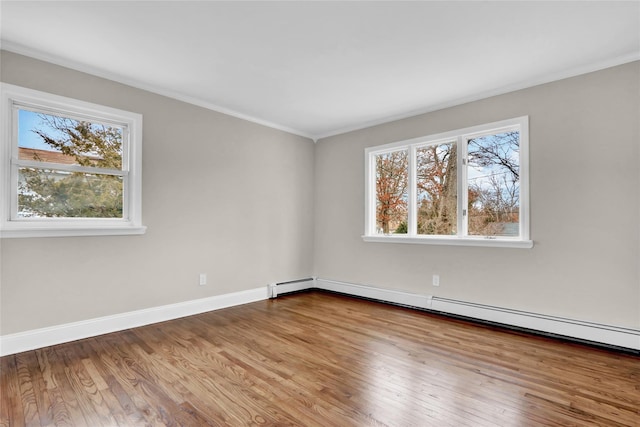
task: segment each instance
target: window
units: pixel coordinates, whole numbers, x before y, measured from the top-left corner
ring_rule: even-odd
[[[529,238],[528,207],[528,116],[365,149],[366,175],[366,191],[365,241],[512,247],[532,247],[533,243]]]
[[[142,119],[141,115],[7,84],[2,84],[2,108],[3,132],[0,140],[2,169],[0,196],[0,236],[5,237],[29,237],[140,234],[146,230],[141,224],[141,145]]]

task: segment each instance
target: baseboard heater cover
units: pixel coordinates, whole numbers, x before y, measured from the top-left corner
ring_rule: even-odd
[[[468,302],[432,296],[416,294],[393,290],[318,278],[314,281],[316,289],[339,293],[398,305],[411,307],[427,311],[460,317],[514,329],[528,331],[544,335],[611,348],[623,350],[632,349],[634,354],[640,352],[640,330],[571,319]]]
[[[524,311],[473,303],[438,297],[433,297],[430,310],[447,314],[485,321],[490,323],[532,331],[539,331],[556,337],[573,339],[581,342],[594,343],[602,343],[615,347],[640,351],[640,330],[590,322],[555,316],[545,315]]]
[[[305,291],[312,289],[315,285],[316,277],[307,278],[271,284],[269,284],[268,289],[269,298],[273,299],[278,297],[280,295],[289,294],[298,292]]]

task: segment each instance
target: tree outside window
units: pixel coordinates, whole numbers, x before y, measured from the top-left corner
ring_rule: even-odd
[[[27,131],[37,137],[38,144],[33,144],[33,139],[18,140],[19,159],[30,161],[29,166],[19,167],[18,186],[18,216],[26,218],[58,217],[65,218],[123,218],[123,181],[121,175],[103,173],[107,170],[122,170],[123,129],[121,127],[84,121],[26,110],[19,110],[19,133],[24,136]],[[63,170],[55,165],[76,165],[82,167],[82,171]]]
[[[372,148],[366,150],[369,168],[375,167],[375,174],[368,173],[369,185],[373,191],[369,197],[375,200],[375,213],[375,229],[368,229],[367,235],[385,235],[402,234],[419,237],[475,237],[528,240],[528,229],[522,223],[522,164],[525,159],[522,155],[523,127],[526,131],[527,118],[524,117],[429,137]]]
[[[147,228],[142,225],[141,201],[142,187],[142,115],[132,112],[8,84],[2,83],[0,87],[0,199],[0,238],[124,235],[144,234]]]

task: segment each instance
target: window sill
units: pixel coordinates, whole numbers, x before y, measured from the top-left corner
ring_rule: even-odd
[[[84,227],[80,226],[56,227],[13,227],[0,230],[0,238],[28,238],[51,237],[71,237],[94,236],[110,236],[133,235],[140,235],[146,233],[146,226],[117,225],[119,226]]]
[[[524,248],[525,249],[532,248],[535,243],[531,240],[523,240],[491,238],[471,238],[449,237],[420,237],[396,235],[365,235],[361,237],[365,242],[388,243],[420,244],[431,245],[469,246],[480,247]]]

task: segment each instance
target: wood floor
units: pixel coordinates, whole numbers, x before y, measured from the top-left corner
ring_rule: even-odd
[[[640,426],[640,357],[475,325],[422,312],[318,292],[283,297],[1,358],[0,417],[1,426],[144,426],[288,426]]]

